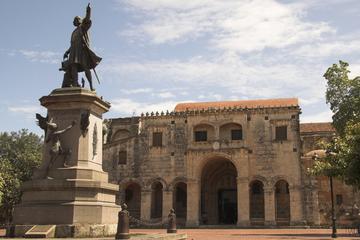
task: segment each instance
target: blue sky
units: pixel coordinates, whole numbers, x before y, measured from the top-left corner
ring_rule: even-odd
[[[302,109],[301,122],[331,121],[331,113],[325,102],[325,80],[321,77],[328,67],[340,59],[349,62],[352,76],[360,75],[360,0],[303,0],[299,1],[281,0],[131,0],[107,1],[91,0],[93,25],[90,31],[92,48],[104,59],[97,69],[102,84],[95,86],[97,93],[113,104],[106,118],[138,115],[144,111],[172,110],[177,102],[192,101],[212,101],[288,97],[299,97]],[[41,96],[49,94],[53,88],[61,87],[62,75],[58,70],[64,52],[69,46],[73,17],[77,15],[84,16],[88,1],[64,0],[60,1],[36,0],[29,1],[11,0],[0,0],[0,69],[2,89],[0,97],[1,131],[12,131],[26,128],[41,134],[35,123],[35,112],[45,113],[38,100]]]

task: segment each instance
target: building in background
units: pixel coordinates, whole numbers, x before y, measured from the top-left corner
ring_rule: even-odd
[[[188,226],[231,224],[240,226],[263,225],[271,226],[280,225],[313,225],[326,224],[330,197],[327,177],[312,177],[306,172],[312,163],[312,151],[317,150],[317,140],[322,139],[329,140],[335,133],[330,123],[318,123],[300,124],[299,117],[301,110],[297,98],[277,99],[177,104],[173,112],[147,113],[139,117],[111,119],[108,132],[107,141],[104,145],[104,170],[109,172],[110,181],[120,185],[118,201],[127,203],[131,214],[135,217],[147,220],[158,220],[167,216],[170,208],[175,208],[179,222]],[[337,181],[335,191],[338,210],[355,211],[358,195],[352,188]]]

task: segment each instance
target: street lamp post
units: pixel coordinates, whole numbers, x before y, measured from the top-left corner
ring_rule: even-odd
[[[333,238],[337,238],[336,220],[336,218],[334,206],[334,202],[333,185],[333,179],[331,175],[329,176],[330,182],[331,198],[331,203],[332,209],[331,207],[332,219],[332,233],[331,237]]]

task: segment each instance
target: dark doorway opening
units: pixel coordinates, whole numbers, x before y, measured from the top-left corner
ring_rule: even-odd
[[[264,223],[265,214],[264,203],[264,193],[263,184],[260,180],[256,180],[252,182],[251,181],[249,192],[250,190],[250,216],[251,224],[254,225],[263,225]]]
[[[276,183],[275,188],[275,201],[276,219],[277,225],[289,225],[290,219],[290,202],[289,185],[286,181],[282,180],[281,180]]]
[[[161,218],[162,216],[163,195],[163,187],[161,183],[159,182],[154,182],[151,187],[152,188],[151,197],[151,217],[152,219],[157,218]]]
[[[218,220],[220,224],[236,224],[237,220],[237,193],[236,189],[223,189],[218,191],[218,202],[219,220]]]
[[[237,171],[232,162],[227,159],[221,158],[215,158],[209,160],[202,170],[201,187],[201,223],[206,225],[227,224],[236,224],[237,222],[237,175]]]

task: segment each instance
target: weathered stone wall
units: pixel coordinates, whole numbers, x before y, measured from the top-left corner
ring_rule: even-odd
[[[163,196],[164,206],[171,207],[173,186],[180,181],[187,183],[187,219],[188,225],[196,225],[200,223],[203,216],[199,216],[200,206],[201,179],[203,167],[214,159],[225,159],[233,163],[237,171],[237,190],[239,198],[238,205],[238,225],[250,225],[249,206],[249,184],[255,179],[259,180],[264,184],[265,198],[265,222],[270,225],[275,224],[275,195],[274,188],[277,181],[284,180],[288,183],[290,194],[291,224],[300,224],[304,221],[302,194],[302,179],[300,165],[300,152],[299,115],[300,111],[298,107],[280,107],[276,108],[240,109],[224,109],[220,110],[212,109],[199,111],[176,112],[169,114],[154,114],[137,118],[113,119],[111,127],[112,135],[111,141],[104,146],[104,166],[110,173],[113,182],[118,182],[122,192],[131,181],[139,184],[142,190],[142,208],[150,207],[151,183],[158,181],[162,182],[164,192]],[[243,135],[242,140],[231,140],[228,133],[230,126],[241,126]],[[275,140],[275,126],[287,126],[287,140]],[[195,142],[194,137],[194,130],[200,130],[205,128],[208,132],[208,139],[204,142]],[[152,146],[153,132],[162,132],[163,147]],[[123,165],[117,165],[118,151],[127,151],[127,163]],[[142,217],[148,217],[149,213],[142,209]],[[163,214],[166,215],[168,210],[164,208]],[[120,200],[125,197],[120,195]]]
[[[321,149],[321,142],[325,141],[326,142],[330,141],[335,134],[335,130],[332,128],[330,123],[314,123],[312,124],[304,124],[303,130],[301,133],[302,151],[301,162],[303,183],[304,195],[304,203],[305,207],[304,211],[308,224],[323,225],[331,225],[331,199],[329,178],[324,176],[315,177],[310,175],[308,170],[312,167],[314,161],[311,152]],[[351,224],[351,218],[358,213],[357,206],[359,206],[360,195],[357,190],[338,179],[334,179],[333,183],[335,208],[339,224]],[[306,129],[304,125],[308,125]],[[309,127],[311,131],[308,131]]]
[[[285,107],[212,109],[166,113],[153,113],[134,118],[112,119],[110,142],[104,145],[104,169],[110,173],[111,181],[120,184],[119,201],[125,201],[125,191],[130,184],[137,184],[142,192],[135,199],[140,199],[138,204],[141,209],[136,209],[143,219],[150,219],[155,210],[151,202],[155,199],[162,202],[162,209],[156,214],[165,217],[172,206],[177,206],[176,188],[178,183],[184,183],[186,187],[186,212],[184,221],[189,226],[195,226],[206,223],[215,223],[220,215],[217,204],[219,196],[207,190],[206,182],[210,182],[218,186],[235,186],[232,184],[217,181],[226,181],[232,177],[215,179],[208,171],[206,166],[220,160],[221,164],[232,163],[236,170],[237,214],[237,222],[238,226],[287,224],[294,225],[315,225],[327,223],[330,197],[327,177],[315,177],[308,174],[308,170],[313,164],[313,159],[305,154],[319,148],[319,140],[329,140],[335,132],[324,124],[312,125],[307,124],[307,129],[300,130],[299,116],[300,108],[296,106]],[[262,184],[264,211],[264,217],[256,220],[250,212],[252,184],[255,180]],[[350,187],[337,180],[334,185],[336,194],[341,195],[343,203],[337,206],[340,212],[357,202],[358,194]],[[286,181],[289,201],[289,219],[280,219],[278,199],[276,184],[281,181]],[[277,126],[287,126],[287,138],[283,140],[276,140],[276,130]],[[207,131],[207,141],[195,141],[195,131]],[[234,129],[242,129],[242,140],[232,140],[230,132]],[[162,146],[153,146],[153,135],[162,132]],[[126,164],[119,164],[119,151],[126,151]],[[155,183],[160,183],[162,195],[155,188]],[[223,176],[231,173],[224,171]],[[214,196],[209,201],[209,196]],[[214,210],[207,212],[209,208]]]

